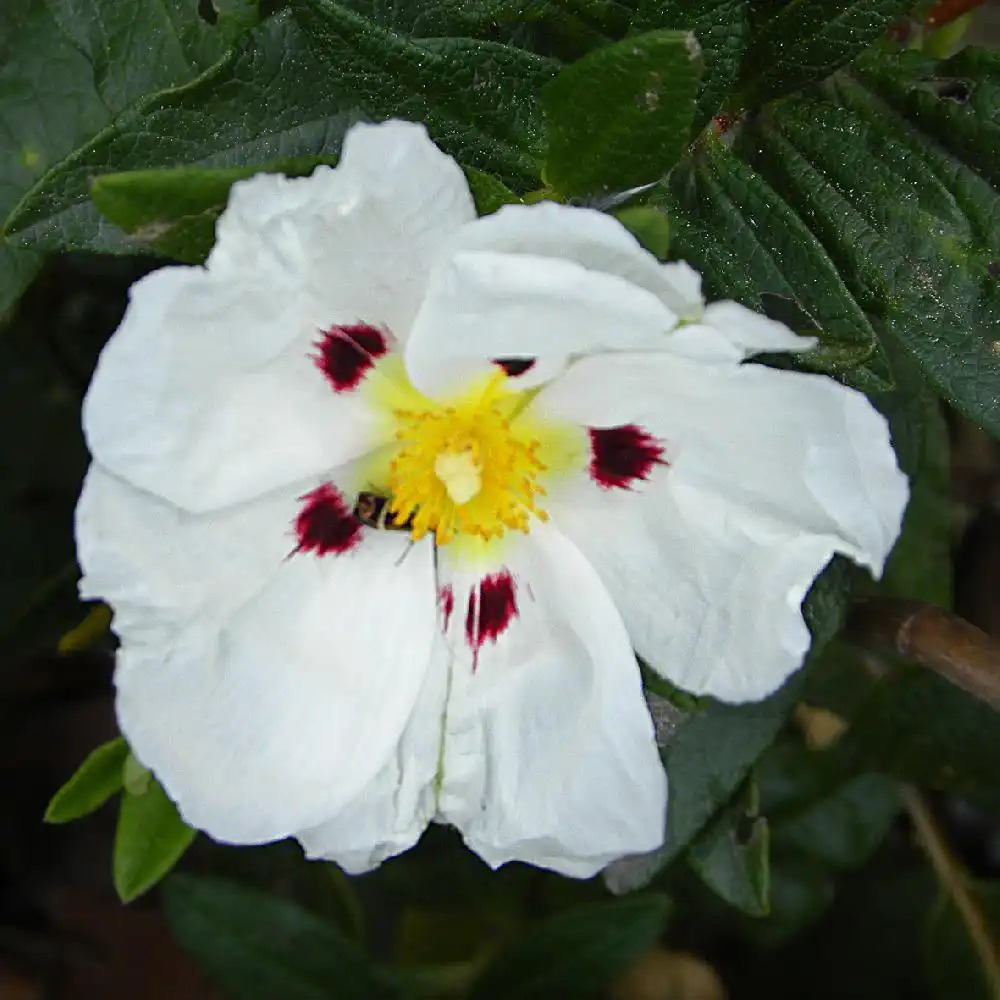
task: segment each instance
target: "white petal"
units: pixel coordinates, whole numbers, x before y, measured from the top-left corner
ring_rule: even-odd
[[[590,559],[621,610],[636,650],[661,674],[685,689],[735,702],[764,698],[800,666],[810,638],[799,607],[812,582],[836,551],[879,571],[898,533],[907,494],[906,481],[897,468],[885,422],[862,396],[826,378],[749,366],[728,370],[645,356],[579,362],[539,397],[539,407],[601,427],[634,422],[664,441],[669,462],[631,490],[603,489],[588,479],[563,495],[550,498],[549,514]]]
[[[263,269],[289,272],[302,286],[301,295],[318,324],[366,322],[387,325],[398,339],[405,339],[424,292],[428,272],[445,241],[477,214],[461,167],[432,143],[423,125],[392,120],[378,125],[356,124],[346,134],[337,168],[318,167],[310,178],[291,179],[265,173],[233,186],[229,204],[217,227],[217,243],[208,265],[234,279]]]
[[[447,260],[432,278],[429,299],[418,318],[406,361],[412,379],[427,391],[439,391],[445,378],[460,379],[491,358],[534,357],[540,361],[519,383],[525,386],[540,384],[563,366],[566,356],[599,349],[619,349],[659,344],[664,334],[677,323],[671,304],[679,298],[667,271],[619,222],[594,210],[542,203],[530,206],[508,206],[461,229],[450,242]],[[526,318],[528,300],[536,306]]]
[[[704,300],[701,289],[701,275],[685,261],[673,261],[663,265],[663,274],[670,291],[662,293],[664,299],[683,321],[697,321],[701,319],[704,308]]]
[[[588,877],[621,855],[655,849],[663,842],[667,785],[631,646],[620,617],[594,571],[573,545],[551,527],[537,523],[525,543],[512,550],[507,565],[515,580],[518,614],[494,642],[485,642],[475,659],[460,639],[465,630],[468,579],[463,573],[453,574],[455,653],[447,714],[443,777],[439,802],[441,818],[457,825],[469,846],[494,867],[514,859],[577,877]]]
[[[817,342],[816,337],[803,337],[796,334],[784,324],[732,301],[717,301],[705,307],[702,323],[722,333],[745,357],[756,353],[773,352],[805,351],[815,346]]]
[[[87,591],[110,598],[118,613],[114,624],[122,640],[116,675],[119,724],[138,758],[158,776],[188,822],[220,840],[242,843],[265,842],[314,827],[334,816],[373,780],[395,753],[422,686],[436,632],[432,547],[424,543],[407,551],[409,539],[390,532],[368,532],[359,546],[340,556],[287,555],[290,549],[287,515],[267,521],[274,511],[241,509],[200,517],[179,512],[109,477],[92,474],[77,520]],[[283,505],[292,511],[296,500],[289,495]]]
[[[447,689],[450,654],[443,637],[439,635],[416,705],[393,755],[371,782],[334,817],[317,827],[296,834],[309,857],[334,861],[352,875],[368,871],[386,859],[413,846],[435,814],[436,800],[434,781],[438,769]]]
[[[589,271],[575,262],[529,255],[478,251],[458,253],[435,271],[406,349],[407,370],[415,385],[427,393],[448,389],[488,367],[492,358],[531,357],[538,362],[521,385],[536,383],[561,369],[569,356],[608,348],[621,349],[661,346],[676,317],[651,293],[616,276]]]
[[[311,359],[320,332],[335,324],[369,323],[405,337],[422,296],[430,267],[445,240],[475,215],[462,170],[432,144],[422,126],[390,121],[380,126],[358,125],[347,134],[338,168],[320,168],[308,179],[264,174],[234,185],[229,206],[218,222],[218,242],[204,268],[167,268],[134,285],[126,318],[103,352],[85,407],[85,429],[93,454],[106,467],[131,482],[191,510],[207,510],[248,499],[357,457],[377,444],[374,418],[359,395],[334,393]]]
[[[125,319],[103,351],[83,408],[84,430],[93,456],[106,468],[137,486],[190,510],[204,511],[253,498],[361,455],[377,443],[376,420],[361,396],[334,392],[310,357],[319,330],[304,319],[290,290],[262,275],[249,273],[240,281],[220,279],[199,268],[162,268],[134,285]]]
[[[669,482],[689,484],[794,530],[837,537],[839,550],[879,574],[898,533],[908,494],[906,479],[898,469],[886,422],[862,394],[823,376],[776,370],[757,365],[711,366],[664,355],[645,354],[580,360],[536,399],[539,412],[599,428],[637,423],[665,443]]]

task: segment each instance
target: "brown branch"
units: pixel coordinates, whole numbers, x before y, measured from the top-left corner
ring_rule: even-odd
[[[849,615],[844,637],[854,645],[870,650],[890,650],[907,660],[927,667],[1000,712],[1000,644],[987,634],[958,616],[934,605],[889,598],[870,598],[855,602]]]
[[[912,786],[904,785],[899,790],[905,807],[913,823],[917,841],[930,863],[939,884],[958,914],[974,947],[991,995],[1000,999],[1000,953],[987,921],[970,888],[965,871],[952,854],[932,814],[920,792]]]

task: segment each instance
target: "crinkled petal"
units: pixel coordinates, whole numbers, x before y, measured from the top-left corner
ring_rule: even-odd
[[[795,352],[811,349],[817,343],[816,338],[799,336],[784,324],[732,301],[717,301],[706,306],[701,322],[721,333],[746,357],[756,353]]]
[[[320,168],[308,179],[263,174],[234,186],[207,268],[164,268],[134,286],[126,318],[103,352],[86,402],[84,420],[89,445],[98,461],[123,478],[188,510],[205,511],[252,498],[355,458],[378,444],[379,425],[360,393],[335,392],[314,361],[318,340],[333,326],[365,323],[401,341],[408,331],[439,247],[475,213],[459,166],[433,146],[422,127],[391,121],[380,126],[356,126],[346,135],[342,160],[336,169]]]
[[[641,354],[582,359],[542,392],[535,402],[540,412],[596,428],[638,423],[663,443],[669,467],[657,473],[673,483],[685,483],[791,529],[838,538],[838,551],[879,573],[898,533],[908,494],[907,481],[898,468],[886,421],[863,395],[824,376],[776,370],[757,365],[711,366],[664,355]]]
[[[544,203],[531,206],[509,206],[462,229],[450,244],[449,254],[432,273],[426,300],[416,320],[406,355],[407,367],[414,384],[426,392],[437,392],[477,372],[494,358],[535,358],[537,363],[520,381],[525,386],[540,384],[562,368],[569,356],[593,351],[661,346],[665,334],[676,325],[677,317],[664,298],[674,292],[662,266],[616,221],[595,211]]]
[[[234,185],[228,206],[217,227],[217,242],[207,264],[211,270],[245,282],[247,273],[276,270],[298,283],[318,324],[366,322],[386,325],[400,341],[405,339],[422,298],[429,271],[447,240],[477,216],[466,179],[459,165],[436,147],[421,124],[393,120],[378,124],[356,124],[346,134],[337,168],[318,167],[310,177],[292,179],[265,173]]]
[[[246,275],[241,282],[223,281],[199,268],[161,268],[132,287],[130,304],[123,322],[102,353],[84,405],[84,427],[90,451],[104,467],[137,486],[188,510],[206,511],[256,497],[352,459],[378,444],[377,420],[361,394],[335,394],[310,355],[319,331],[296,310],[294,297],[261,275]]]
[[[287,527],[298,502],[292,494],[273,503],[286,513],[271,521],[273,511],[238,508],[202,517],[182,512],[98,471],[91,474],[77,521],[85,592],[106,597],[117,610],[115,626],[122,640],[115,677],[119,725],[138,758],[155,772],[189,823],[224,841],[258,844],[323,824],[359,794],[394,756],[423,684],[436,631],[432,549],[428,542],[408,549],[409,539],[396,533],[372,531],[352,550],[339,556],[287,555],[294,544]]]
[[[899,531],[908,486],[897,467],[885,421],[861,395],[825,378],[750,366],[727,369],[645,356],[581,361],[538,397],[539,408],[597,426],[639,425],[662,441],[667,462],[627,489],[610,489],[586,477],[550,501],[550,517],[590,559],[621,610],[636,649],[658,672],[685,689],[734,702],[763,698],[799,667],[810,640],[799,605],[814,580],[834,553],[844,553],[879,573]]]
[[[438,767],[447,690],[450,653],[440,633],[415,706],[394,754],[363,790],[333,817],[317,827],[297,834],[308,857],[334,861],[350,874],[358,874],[376,867],[383,861],[413,846],[435,814],[436,802],[434,782]]]
[[[595,572],[572,543],[548,525],[536,524],[523,544],[510,548],[502,572],[511,574],[516,614],[501,628],[494,601],[491,611],[479,610],[480,630],[487,638],[476,648],[470,648],[469,575],[448,569],[446,548],[441,551],[442,579],[455,598],[450,635],[454,652],[446,725],[443,775],[439,801],[440,817],[458,827],[469,846],[494,867],[516,859],[576,877],[588,877],[621,855],[651,850],[662,844],[665,826],[666,782],[631,645],[620,616]]]

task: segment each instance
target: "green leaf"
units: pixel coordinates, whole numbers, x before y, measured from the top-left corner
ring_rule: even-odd
[[[392,1000],[401,994],[386,974],[371,965],[363,953],[343,937],[334,925],[291,902],[221,879],[174,875],[163,887],[164,914],[178,942],[234,1000]]]
[[[994,763],[1000,759],[1000,731],[995,710],[922,666],[899,670],[877,685],[873,695],[866,700],[836,750],[856,772],[879,771],[933,788],[949,788],[970,796],[983,796],[992,802],[1000,801],[1000,776]]]
[[[968,927],[950,899],[942,899],[932,912],[926,928],[923,954],[929,980],[935,995],[942,1000],[996,1000],[1000,986],[995,961],[991,971],[984,970],[983,957],[972,942]],[[1000,881],[967,882],[967,891],[980,921],[995,950],[1000,939]]]
[[[744,51],[749,35],[749,0],[640,0],[632,24],[632,30],[636,32],[662,28],[686,30],[694,34],[702,52],[704,68],[694,125],[698,130],[713,116],[730,94],[739,74]]]
[[[948,430],[939,400],[924,398],[914,399],[914,404],[922,409],[923,445],[918,463],[913,469],[905,469],[910,476],[910,497],[900,534],[887,563],[880,586],[884,591],[895,596],[917,599],[948,608],[952,602],[952,541],[954,533],[954,517],[950,501],[951,477]]]
[[[4,321],[13,310],[23,293],[40,270],[42,260],[40,256],[30,251],[15,247],[0,238],[0,329]]]
[[[220,56],[225,44],[221,36],[197,16],[196,4],[187,0],[161,0],[157,3],[124,5],[118,0],[17,0],[6,4],[0,23],[0,132],[4,137],[5,154],[0,160],[0,218],[5,216],[35,181],[69,152],[92,137],[130,103],[146,92],[186,82]],[[0,249],[0,315],[7,312],[39,266],[35,255],[4,247]]]
[[[293,9],[325,71],[337,85],[341,107],[354,107],[377,119],[396,117],[423,122],[443,149],[466,163],[499,176],[505,183],[529,185],[537,178],[542,139],[537,94],[542,85],[551,79],[557,67],[554,61],[499,43],[458,38],[426,39],[418,43],[381,28],[330,0],[294,0]]]
[[[752,35],[744,60],[745,69],[742,84],[753,103],[798,89],[823,79],[852,60],[883,34],[893,21],[909,11],[913,0],[796,0],[783,6]]]
[[[261,172],[281,173],[290,176],[300,176],[310,173],[324,157],[300,157],[257,166],[212,169],[192,167],[107,174],[94,179],[91,190],[93,201],[102,214],[135,241],[136,249],[151,249],[163,255],[188,263],[202,263],[215,242],[215,223],[225,206],[233,183]]]
[[[669,191],[656,194],[652,200],[666,207],[672,223],[672,254],[690,262],[702,272],[707,290],[715,296],[733,298],[758,311],[765,311],[765,295],[787,302],[809,321],[803,332],[818,337],[819,346],[796,360],[798,364],[822,372],[849,373],[866,388],[886,388],[891,382],[887,367],[876,355],[876,334],[862,306],[850,293],[830,256],[799,216],[764,178],[714,140],[674,170]]]
[[[942,63],[912,50],[898,55],[875,52],[859,61],[851,71],[923,134],[931,137],[995,185],[1000,185],[1000,158],[995,154],[1000,145],[1000,124],[995,113],[1000,101],[1000,52],[970,47]]]
[[[97,809],[114,794],[122,789],[124,763],[129,754],[128,747],[123,738],[119,737],[102,745],[91,752],[71,778],[56,792],[49,804],[45,814],[45,821],[52,823],[65,823],[89,814]]]
[[[810,857],[837,871],[851,870],[864,864],[882,841],[901,809],[896,783],[883,775],[869,774],[852,779],[822,798],[774,815],[772,819],[773,846],[776,852],[784,854],[791,852]]]
[[[633,206],[618,210],[615,214],[616,218],[634,235],[643,247],[661,259],[666,259],[669,251],[670,237],[670,224],[666,214],[654,206]]]
[[[744,781],[754,762],[774,739],[797,701],[801,677],[795,674],[778,692],[761,702],[738,705],[729,705],[709,700],[706,708],[690,715],[681,722],[663,756],[670,783],[670,800],[666,841],[660,864],[665,865],[679,854]]]
[[[496,173],[502,182],[523,188],[536,186],[541,139],[536,91],[553,75],[553,62],[497,43],[445,39],[416,44],[378,28],[342,8],[319,2],[298,7],[304,30],[286,14],[274,17],[242,36],[233,50],[193,84],[148,95],[89,143],[48,173],[11,214],[6,226],[23,241],[37,247],[119,253],[135,251],[134,241],[103,222],[90,200],[91,178],[104,174],[172,166],[239,167],[298,157],[335,157],[345,130],[359,118],[401,117],[424,121],[441,147],[467,164]],[[267,80],[266,100],[261,101],[260,80]]]
[[[689,865],[709,887],[728,903],[751,916],[763,916],[770,910],[770,838],[767,818],[759,814],[758,792],[752,779],[748,784],[747,792],[728,807],[708,826],[691,846],[688,856]]]
[[[122,797],[114,844],[113,867],[113,879],[116,890],[123,902],[129,902],[146,892],[164,877],[176,864],[195,838],[196,831],[187,826],[180,817],[175,806],[153,777],[139,795],[127,791]]]
[[[656,942],[665,927],[671,908],[669,900],[662,895],[644,894],[623,900],[589,905],[566,911],[525,933],[489,965],[470,990],[470,1000],[550,1000],[554,997],[587,997],[603,995],[608,985]]]
[[[701,67],[700,52],[692,34],[658,30],[598,50],[563,69],[541,94],[548,122],[549,147],[545,170],[545,181],[566,196],[582,196],[628,189],[663,177],[683,151],[689,137]]]
[[[759,169],[782,191],[819,236],[855,296],[879,315],[879,332],[913,356],[929,380],[954,405],[994,434],[1000,434],[1000,413],[995,404],[1000,385],[1000,355],[994,346],[1000,323],[1000,286],[988,273],[988,262],[1000,248],[1000,232],[989,222],[1000,214],[1000,195],[950,155],[920,140],[911,128],[847,78],[838,80],[836,92],[851,108],[813,99],[786,100],[745,144]]]
[[[491,175],[471,167],[465,167],[464,171],[474,200],[477,212],[481,216],[491,214],[506,204],[518,204],[522,200],[501,182]]]

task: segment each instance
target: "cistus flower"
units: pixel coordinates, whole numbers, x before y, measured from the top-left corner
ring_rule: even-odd
[[[249,844],[296,836],[307,852],[360,872],[413,845],[430,820],[451,824],[489,865],[518,860],[585,877],[622,855],[656,849],[665,835],[666,784],[634,654],[680,687],[734,702],[763,698],[799,666],[810,641],[799,603],[834,552],[879,571],[899,529],[906,493],[884,422],[863,396],[827,378],[742,363],[753,352],[801,351],[812,342],[731,302],[704,305],[697,275],[684,264],[661,265],[616,221],[593,210],[549,203],[511,206],[478,220],[463,172],[415,125],[393,122],[350,130],[338,166],[299,180],[266,174],[235,184],[205,267],[164,267],[135,284],[126,316],[102,354],[83,412],[92,461],[76,516],[83,596],[110,602],[120,643],[116,674],[118,721],[136,756],[157,775],[187,821],[221,841]]]

